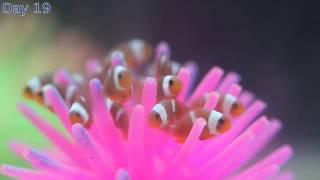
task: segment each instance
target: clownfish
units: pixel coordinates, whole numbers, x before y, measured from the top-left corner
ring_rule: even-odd
[[[89,76],[89,79],[96,78],[103,82],[108,73],[111,68],[117,65],[121,65],[126,66],[124,54],[123,52],[118,50],[114,50],[109,53],[106,58],[103,62],[92,62]]]
[[[153,107],[150,114],[149,115],[149,125],[154,128],[160,128],[165,130],[169,130],[171,128],[175,125],[175,121],[176,119],[181,117],[187,110],[188,112],[188,108],[181,103],[177,101],[174,99],[164,99],[157,104]]]
[[[66,104],[70,105],[75,101],[77,94],[78,96],[77,86],[73,84],[72,84],[65,86],[60,85],[52,83],[50,83],[43,86],[41,91],[43,95],[48,87],[49,88],[51,86],[55,87],[58,92],[62,98],[65,102]],[[40,104],[45,106],[51,109],[47,98],[44,94],[40,99],[40,96],[38,100]]]
[[[216,110],[224,114],[225,116],[233,118],[239,117],[245,110],[245,108],[241,102],[235,97],[229,94],[222,94],[219,99],[217,105],[215,109]],[[209,97],[209,93],[205,93],[204,95],[196,99],[191,103],[191,107],[195,108],[198,107],[204,107],[205,103],[207,102]]]
[[[78,123],[82,124],[85,128],[90,128],[90,127],[92,123],[92,119],[90,115],[90,111],[89,106],[90,105],[88,96],[86,96],[83,94],[84,95],[77,96],[71,106],[69,110],[69,118],[72,124]]]
[[[144,41],[139,39],[133,39],[126,43],[122,44],[115,49],[123,52],[125,56],[125,60],[126,64],[128,67],[133,69],[138,68],[145,64],[147,61],[151,59],[153,53],[153,49],[151,45]]]
[[[170,56],[164,53],[163,54],[159,56],[159,58],[155,60],[154,68],[154,75],[159,78],[160,77],[167,75],[176,75],[178,72],[181,66],[179,63],[170,60]]]
[[[105,81],[104,80],[103,88],[106,95],[108,97],[113,101],[115,102],[122,103],[126,102],[131,96],[133,92],[133,79],[129,71],[123,66],[118,65],[113,68],[111,68]]]
[[[158,80],[157,91],[157,99],[160,100],[164,98],[174,98],[181,92],[182,86],[182,82],[176,76],[170,75],[166,75]]]
[[[51,74],[47,74],[42,76],[36,77],[34,77],[28,81],[23,91],[23,95],[27,98],[35,101],[41,104],[44,104],[44,97],[43,88],[45,85],[53,82],[53,75]]]
[[[223,114],[217,111],[213,110],[212,111],[201,108],[196,108],[191,110],[186,114],[178,120],[176,125],[173,129],[172,132],[174,136],[177,140],[179,142],[184,142],[192,128],[193,124],[196,120],[198,118],[203,118],[207,121],[207,125],[206,126],[203,130],[199,138],[200,140],[204,140],[220,134],[225,132],[231,128],[231,122],[223,116]]]
[[[80,75],[76,74],[75,73],[72,77],[72,81],[68,84],[63,84],[55,81],[52,75],[46,75],[38,77],[35,77],[30,80],[29,81],[23,92],[24,96],[30,99],[34,100],[40,104],[49,108],[50,110],[50,107],[47,99],[44,94],[45,94],[45,90],[50,86],[51,86],[55,87],[61,96],[65,101],[68,105],[71,105],[73,101],[74,101],[77,94],[77,89],[80,84],[84,81]]]
[[[129,119],[128,115],[125,110],[122,106],[121,104],[114,102],[111,99],[107,98],[106,99],[106,103],[107,107],[110,111],[112,117],[116,127],[117,127],[122,131],[124,136],[126,137],[128,133],[129,123]]]

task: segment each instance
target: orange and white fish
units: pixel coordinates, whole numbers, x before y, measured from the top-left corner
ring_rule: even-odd
[[[151,59],[153,51],[153,49],[151,45],[144,41],[139,39],[133,39],[126,43],[122,44],[115,49],[123,52],[125,56],[125,61],[127,66],[131,69],[135,69],[140,67],[146,63],[147,61]]]
[[[77,91],[76,90],[83,82],[82,76],[77,75],[79,74],[74,74],[71,79],[72,81],[67,84],[61,83],[58,82],[54,80],[53,75],[50,74],[32,78],[27,84],[23,92],[24,96],[37,102],[40,104],[50,108],[47,100],[44,94],[47,87],[51,86],[55,87],[60,94],[62,98],[66,101],[66,103],[70,105],[74,101],[75,97]]]
[[[45,75],[37,77],[34,77],[28,81],[23,91],[23,95],[27,98],[35,101],[41,104],[45,103],[44,102],[44,95],[42,90],[45,85],[53,82],[53,75],[51,74],[45,74]]]
[[[72,124],[78,123],[82,124],[85,128],[90,128],[90,127],[92,123],[92,119],[90,113],[90,107],[89,109],[90,104],[88,96],[86,96],[83,94],[84,95],[77,96],[75,100],[72,104],[69,110],[69,118]]]
[[[46,90],[47,89],[51,86],[56,88],[56,89],[60,95],[63,100],[64,100],[67,105],[71,105],[76,99],[76,98],[79,94],[78,90],[78,86],[74,85],[76,84],[72,84],[65,86],[61,85],[52,83],[50,83],[43,86],[42,90],[42,94],[44,94]],[[49,109],[51,108],[49,104],[48,100],[46,96],[43,96],[39,99],[41,104],[49,108]]]
[[[214,110],[212,111],[201,108],[196,108],[191,110],[186,114],[178,120],[176,126],[172,129],[173,134],[179,143],[180,142],[184,142],[191,130],[194,122],[195,122],[197,118],[203,118],[207,121],[207,125],[206,126],[203,130],[200,136],[200,139],[203,140],[207,139],[225,132],[231,128],[231,122],[223,116],[223,114],[219,112]]]
[[[166,75],[158,80],[157,93],[157,98],[158,100],[162,100],[164,98],[175,98],[181,92],[182,86],[182,82],[176,76],[172,75]]]
[[[122,103],[121,104],[125,102],[129,99],[133,92],[133,80],[132,76],[128,70],[123,66],[118,65],[113,68],[111,68],[105,81],[104,80],[103,89],[107,97],[111,99],[111,100],[115,102]]]
[[[229,94],[221,94],[221,95],[218,101],[217,105],[215,109],[220,112],[224,114],[226,117],[233,118],[239,117],[245,110],[245,108],[241,102],[235,97]],[[191,103],[191,107],[195,108],[198,107],[204,107],[204,106],[208,100],[209,96],[209,93],[205,93],[204,95],[196,99]]]
[[[87,63],[89,64],[85,65],[87,66],[88,78],[91,79],[96,78],[100,80],[103,83],[107,76],[110,69],[115,66],[117,65],[121,65],[125,66],[126,64],[124,54],[122,51],[114,50],[107,54],[107,56],[105,60],[101,62],[93,60]]]
[[[188,108],[181,103],[177,101],[174,99],[164,99],[157,104],[153,107],[149,116],[149,125],[154,128],[160,128],[165,130],[169,130],[171,128],[175,125],[175,120],[183,115],[188,109]]]
[[[154,128],[160,128],[167,129],[171,126],[174,125],[175,121],[176,105],[176,101],[173,99],[168,99],[160,102],[153,107],[149,116],[149,125]]]

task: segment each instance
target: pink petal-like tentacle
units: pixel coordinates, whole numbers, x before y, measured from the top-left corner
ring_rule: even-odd
[[[129,123],[128,145],[128,160],[130,177],[133,179],[143,179],[145,178],[145,174],[144,169],[148,168],[146,163],[145,160],[144,137],[145,115],[145,111],[143,106],[141,105],[136,105],[133,110],[131,114],[131,117]]]
[[[225,77],[223,79],[219,85],[217,89],[220,92],[225,92],[223,93],[227,92],[227,91],[231,86],[231,85],[235,83],[239,83],[240,79],[240,77],[237,73],[233,72],[228,72],[230,73],[227,73]]]
[[[222,77],[224,72],[221,68],[217,67],[213,67],[206,75],[201,81],[189,99],[188,102],[192,102],[193,101],[198,97],[200,97],[203,93],[208,92],[215,89],[215,88],[218,84]]]
[[[103,140],[103,144],[104,148],[108,150],[112,155],[112,156],[115,160],[117,167],[122,167],[126,165],[126,155],[124,141],[119,131],[115,126],[113,122],[112,117],[109,110],[107,109],[104,96],[102,92],[102,89],[100,81],[96,79],[92,79],[94,80],[91,80],[89,85],[91,98],[93,106],[94,117],[99,137]],[[119,154],[123,154],[120,157]]]
[[[277,164],[280,166],[281,166],[289,160],[293,154],[293,152],[292,148],[288,145],[284,145],[282,146],[263,159],[253,165],[240,173],[235,177],[240,178],[246,177],[255,172],[258,171],[264,167],[269,166],[267,165]]]
[[[54,111],[62,122],[62,123],[67,130],[71,133],[71,123],[69,119],[69,110],[67,105],[58,92],[55,87],[48,85],[47,85],[45,89],[45,96],[47,96],[49,103],[53,109]]]
[[[88,134],[81,124],[77,123],[78,124],[73,125],[72,130],[74,136],[76,140],[79,144],[85,155],[90,165],[101,177],[102,178],[107,179],[113,176],[112,169],[113,171],[113,167],[111,167],[111,165],[110,160],[106,160],[106,156],[102,156],[104,155],[96,146],[95,142],[93,142],[92,138]]]
[[[185,102],[188,94],[190,92],[191,86],[190,87],[191,83],[191,70],[189,68],[185,68],[185,67],[180,69],[177,76],[180,81],[181,79],[182,85],[183,83],[182,89],[180,93],[177,97],[177,101],[178,100],[182,102]]]
[[[65,154],[76,163],[80,166],[87,166],[87,163],[83,157],[83,156],[78,150],[77,152],[77,147],[68,140],[61,134],[43,119],[29,108],[27,105],[23,104],[19,104],[18,108],[43,134]]]

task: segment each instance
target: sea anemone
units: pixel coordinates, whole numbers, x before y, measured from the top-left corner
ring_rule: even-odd
[[[233,72],[226,73],[219,67],[213,67],[191,92],[196,71],[193,63],[187,63],[178,70],[177,77],[182,83],[182,89],[176,99],[184,104],[188,104],[205,93],[213,92],[205,106],[208,109],[215,109],[219,99],[219,93],[227,93],[237,98],[245,107],[245,111],[239,117],[232,119],[232,126],[230,130],[217,136],[204,140],[199,138],[207,123],[204,118],[197,118],[193,124],[192,128],[183,143],[176,141],[169,133],[150,127],[148,120],[149,115],[153,107],[157,102],[157,79],[151,76],[144,79],[140,95],[133,93],[136,100],[130,100],[123,104],[128,113],[129,121],[128,133],[126,137],[115,125],[113,118],[105,103],[105,97],[102,87],[102,83],[97,79],[88,80],[88,90],[91,104],[91,113],[93,121],[91,128],[86,128],[80,123],[72,124],[69,118],[69,106],[64,100],[56,88],[52,86],[46,86],[44,94],[52,110],[59,118],[70,136],[66,137],[24,103],[18,104],[18,110],[23,113],[56,148],[48,150],[39,150],[17,141],[13,141],[9,144],[12,150],[32,165],[33,169],[18,167],[10,165],[2,165],[0,171],[4,175],[20,179],[112,179],[121,180],[130,179],[135,180],[142,179],[259,179],[273,178],[278,179],[293,179],[293,173],[289,171],[280,172],[280,168],[289,160],[293,153],[292,148],[288,145],[281,146],[260,160],[256,161],[257,154],[264,149],[281,128],[281,122],[276,119],[269,119],[261,114],[267,105],[261,100],[256,99],[252,93],[239,86],[240,76]],[[56,77],[62,81],[67,81],[63,70],[57,73]]]

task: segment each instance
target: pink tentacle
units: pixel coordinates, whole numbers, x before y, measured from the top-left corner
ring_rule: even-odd
[[[192,154],[195,147],[198,143],[199,142],[199,138],[206,124],[205,120],[201,118],[198,118],[195,122],[184,144],[183,145],[175,155],[173,160],[167,165],[162,175],[159,179],[168,179],[173,178],[171,179],[179,178],[174,176],[185,164],[187,160],[191,155]]]
[[[223,150],[217,155],[209,159],[209,161],[205,163],[198,168],[197,172],[195,172],[194,176],[200,178],[200,179],[207,178],[209,174],[212,178],[213,177],[219,172],[223,169],[223,167],[230,163],[240,154],[242,154],[243,149],[247,147],[250,143],[252,143],[255,137],[255,136],[252,132],[248,131],[240,136],[231,143],[228,147]],[[211,170],[214,169],[214,171]]]
[[[153,141],[155,138],[155,134],[153,130],[148,125],[148,117],[150,112],[152,108],[156,103],[157,93],[157,83],[155,78],[150,77],[145,80],[142,93],[141,102],[145,109],[144,127],[144,140],[145,158],[146,164],[149,164],[150,171],[146,172],[146,177],[153,178],[150,176],[152,176],[154,168],[154,161],[153,163],[155,153],[156,143],[157,142]]]
[[[177,98],[177,100],[182,101],[180,102],[185,102],[188,94],[191,88],[191,70],[188,68],[181,68],[179,71],[177,76],[180,81],[181,79],[181,81],[183,85],[182,89],[180,93]]]
[[[249,104],[253,101],[255,97],[254,97],[253,93],[252,93],[248,91],[245,91],[241,93],[239,97],[239,101],[246,107],[250,105]]]
[[[85,168],[88,164],[87,163],[80,152],[78,151],[76,146],[70,142],[61,134],[43,119],[38,115],[31,110],[27,105],[23,104],[19,104],[18,108],[43,134],[65,154],[76,163],[80,166],[84,166]]]
[[[66,70],[62,69],[62,70],[57,71],[55,75],[54,76],[54,83],[61,85],[66,87],[67,86],[73,83],[73,79],[70,74]]]
[[[272,164],[272,165],[265,167],[257,172],[250,175],[245,179],[249,180],[264,179],[269,179],[275,176],[280,170],[280,166],[276,164]]]
[[[237,119],[235,121],[234,119],[235,123],[233,126],[229,131],[224,134],[222,134],[208,142],[209,144],[201,150],[199,150],[199,151],[202,156],[197,159],[195,159],[194,163],[197,164],[201,164],[209,158],[215,155],[222,150],[236,137],[240,134],[243,130],[254,118],[260,114],[265,107],[265,103],[259,100],[258,100],[250,106],[244,114]]]
[[[15,167],[17,166],[5,165],[1,165],[0,169],[0,173],[4,174],[4,175],[12,177],[19,179],[28,180],[49,180],[62,179],[63,177],[53,173],[52,172],[38,171],[25,168]]]
[[[239,83],[240,79],[240,77],[237,73],[233,72],[230,72],[225,75],[227,76],[225,76],[220,84],[217,89],[219,92],[223,92],[225,93],[230,88],[232,84]]]
[[[95,116],[95,122],[99,136],[102,140],[104,148],[108,150],[114,158],[117,165],[117,167],[124,167],[126,164],[126,155],[124,141],[120,133],[116,128],[113,122],[112,117],[109,111],[106,106],[104,96],[102,92],[102,88],[99,80],[95,79],[94,79],[90,81],[90,86],[89,84],[91,98],[93,106],[93,111]],[[122,157],[117,155],[122,154]]]
[[[193,101],[198,97],[200,97],[203,93],[208,92],[215,89],[222,77],[224,72],[221,68],[217,67],[213,67],[201,81],[189,99],[188,102],[192,102]]]
[[[233,95],[234,97],[238,97],[240,95],[242,88],[241,86],[237,84],[235,84],[231,85],[231,86],[227,92],[229,94]]]
[[[219,100],[220,96],[220,94],[216,92],[210,92],[208,101],[206,103],[204,107],[205,108],[210,110],[214,110],[214,109],[216,106]]]
[[[71,123],[69,119],[69,109],[67,105],[58,92],[55,87],[51,86],[46,86],[45,92],[45,96],[47,96],[49,103],[53,109],[54,111],[62,122],[62,123],[64,126],[69,132],[71,135]]]
[[[144,179],[145,177],[145,172],[144,170],[148,167],[145,161],[144,137],[145,115],[145,110],[143,106],[141,105],[136,105],[133,110],[129,123],[128,148],[128,154],[129,172],[132,179]]]
[[[73,125],[72,130],[74,136],[76,140],[79,144],[84,154],[85,154],[90,165],[98,174],[101,178],[106,179],[113,177],[113,172],[112,174],[113,168],[111,165],[112,163],[107,158],[97,147],[95,143],[90,136],[83,127],[82,125],[77,123],[78,124]]]
[[[280,166],[281,166],[289,160],[293,154],[293,152],[292,148],[288,145],[284,145],[282,146],[266,157],[253,165],[240,173],[235,177],[241,178],[246,177],[255,172],[256,172],[264,167],[268,166],[269,165],[276,164]]]
[[[250,153],[252,146],[256,146],[255,145],[261,136],[261,135],[265,133],[265,132],[271,124],[270,123],[267,119],[267,118],[263,116],[254,122],[245,132],[253,132],[256,138],[252,144],[244,149],[242,155],[235,158],[232,163],[230,163],[226,166],[218,173],[217,172],[215,178],[218,179],[220,179],[226,176],[232,172],[242,164],[244,163],[244,159],[248,160],[250,158],[247,158]]]

